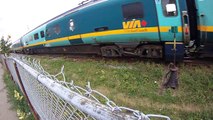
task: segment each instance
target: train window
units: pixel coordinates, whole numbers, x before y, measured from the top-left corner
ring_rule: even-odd
[[[71,31],[74,31],[75,27],[74,20],[72,19],[71,18],[69,22],[70,26],[71,27],[69,27]]]
[[[49,29],[46,29],[46,35],[47,37],[51,37],[51,28],[47,28]]]
[[[61,31],[60,26],[59,25],[55,25],[53,28],[54,33],[58,35]]]
[[[39,36],[37,32],[35,35],[34,33],[34,40],[35,40],[39,39]]]
[[[122,6],[123,14],[124,19],[127,20],[132,19],[143,18],[143,14],[144,16],[143,12],[143,8],[142,3],[138,2],[133,3],[127,4]]]
[[[27,37],[23,40],[27,41],[30,41],[29,37]]]
[[[177,9],[176,5],[177,7],[176,0],[162,0],[162,4],[163,10],[164,15],[168,17],[175,16],[177,16]]]
[[[44,31],[40,31],[40,34],[41,38],[44,38],[45,34],[44,35]]]
[[[26,41],[32,41],[33,39],[32,35],[31,37],[30,35],[27,39],[29,39]]]
[[[97,32],[101,31],[105,31],[109,29],[108,27],[98,27],[100,28],[95,28],[96,33]]]

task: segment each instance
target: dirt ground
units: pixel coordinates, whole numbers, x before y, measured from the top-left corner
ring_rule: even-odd
[[[11,110],[11,106],[9,102],[8,101],[7,97],[7,93],[6,89],[5,84],[3,81],[3,72],[4,72],[2,68],[2,66],[0,63],[0,120],[18,120],[18,119],[17,115],[15,111]]]

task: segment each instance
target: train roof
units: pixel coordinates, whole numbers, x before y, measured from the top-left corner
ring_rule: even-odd
[[[67,11],[49,20],[38,26],[25,34],[21,37],[21,38],[29,33],[42,26],[58,19],[70,14],[85,8],[98,4],[109,0],[87,0],[83,1],[77,5],[80,5]]]

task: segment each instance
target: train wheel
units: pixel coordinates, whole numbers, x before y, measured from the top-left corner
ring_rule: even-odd
[[[136,50],[136,54],[141,57],[152,58],[162,58],[163,56],[162,50],[162,46],[152,45],[145,45],[138,47]]]
[[[102,56],[107,57],[118,57],[122,56],[122,55],[118,47],[116,46],[103,46],[105,47],[101,47],[101,52]]]
[[[34,54],[34,51],[31,49],[25,49],[24,52],[24,54],[29,54],[30,55]]]

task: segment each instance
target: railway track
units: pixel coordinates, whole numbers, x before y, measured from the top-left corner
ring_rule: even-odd
[[[85,55],[73,54],[75,55],[71,54],[40,54],[38,55],[28,55],[31,56],[41,56],[53,58],[57,58],[62,57],[66,59],[69,59],[84,60],[88,59],[93,60],[109,60],[120,61],[129,63],[136,62],[149,62],[149,61],[161,64],[167,64],[170,62],[166,62],[161,59],[151,59],[135,57],[124,57],[112,58],[108,58],[96,55]],[[213,58],[186,58],[182,61],[184,62],[180,62],[177,64],[181,64],[182,63],[186,65],[202,65],[209,66],[213,65]],[[26,56],[25,54],[24,56]]]
[[[212,64],[213,66],[213,58],[200,58],[196,59],[194,58],[192,59],[186,59],[182,62],[185,64],[192,65],[202,65],[209,66],[209,68]]]

